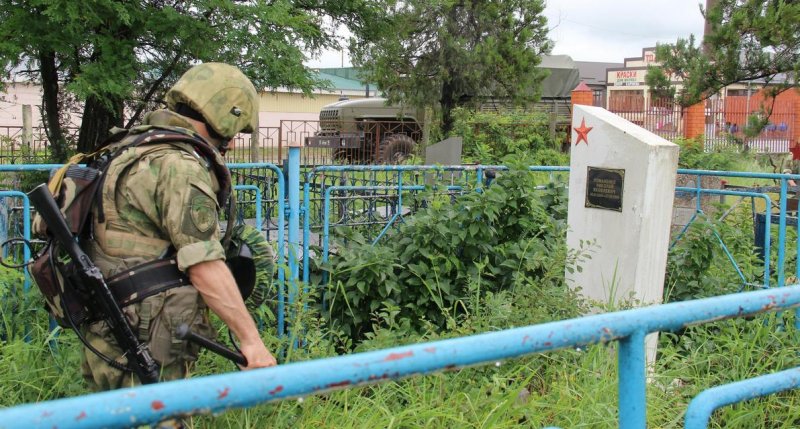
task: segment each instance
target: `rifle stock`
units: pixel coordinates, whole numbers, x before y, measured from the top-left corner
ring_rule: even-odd
[[[91,304],[96,306],[103,318],[108,324],[119,346],[124,349],[129,362],[133,364],[133,370],[143,384],[157,383],[159,375],[159,365],[152,357],[146,345],[140,342],[128,323],[127,319],[114,298],[101,272],[93,263],[89,257],[80,247],[73,236],[65,219],[46,184],[41,184],[28,193],[30,201],[46,224],[48,233],[52,236],[54,240],[69,256],[75,269],[78,280],[91,297]]]

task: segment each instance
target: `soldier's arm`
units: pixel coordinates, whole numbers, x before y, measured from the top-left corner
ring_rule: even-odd
[[[219,209],[208,168],[189,155],[183,154],[163,158],[159,175],[159,188],[156,194],[162,226],[177,251],[178,267],[189,275],[191,281],[211,310],[221,318],[241,342],[241,350],[248,361],[248,368],[254,368],[275,365],[276,361],[263,344],[253,320],[246,308],[234,279],[224,261],[224,250],[221,245],[218,215]]]
[[[276,365],[276,360],[266,348],[261,339],[253,319],[247,310],[235,281],[224,261],[219,260],[205,261],[189,267],[188,272],[190,280],[200,293],[211,310],[223,320],[240,341],[240,348],[248,363],[248,368],[268,367]]]

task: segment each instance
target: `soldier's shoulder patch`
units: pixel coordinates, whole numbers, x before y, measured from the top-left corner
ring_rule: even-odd
[[[206,234],[214,229],[218,222],[217,213],[217,209],[215,200],[207,194],[192,186],[190,193],[189,200],[189,218],[191,222],[190,229],[194,229],[199,233]],[[184,228],[190,227],[185,225]]]

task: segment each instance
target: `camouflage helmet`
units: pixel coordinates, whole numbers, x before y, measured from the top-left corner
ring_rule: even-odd
[[[175,111],[179,104],[184,104],[199,113],[216,133],[225,138],[231,138],[240,132],[252,132],[256,127],[259,106],[259,96],[253,84],[238,68],[227,64],[210,62],[197,65],[185,72],[178,81],[166,94],[166,101],[169,109]]]

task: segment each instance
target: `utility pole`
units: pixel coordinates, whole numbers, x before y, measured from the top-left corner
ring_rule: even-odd
[[[23,128],[22,139],[22,144],[28,149],[32,149],[33,142],[32,123],[32,105],[23,105],[22,108]]]
[[[708,14],[710,10],[714,8],[717,4],[719,0],[706,0],[705,12],[704,31],[704,35],[702,44],[703,48],[703,52],[707,54],[709,53],[709,46],[706,38],[711,35],[713,31],[711,22],[708,18]]]

